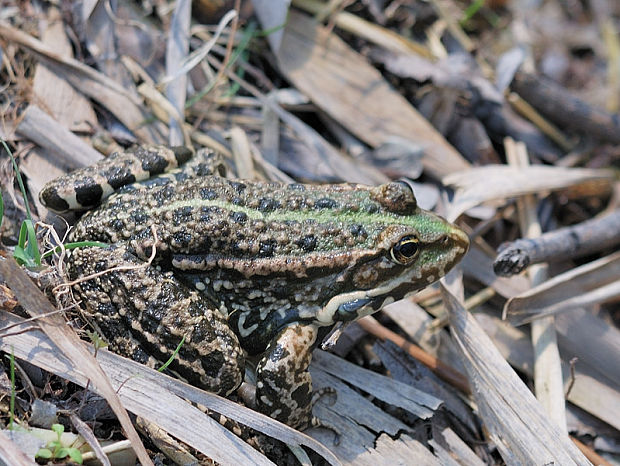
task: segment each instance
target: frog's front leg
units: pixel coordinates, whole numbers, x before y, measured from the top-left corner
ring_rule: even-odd
[[[296,323],[288,326],[281,331],[277,337],[271,342],[257,367],[256,403],[258,411],[298,429],[302,429],[320,424],[312,415],[313,396],[311,376],[308,370],[311,359],[311,353],[318,334],[318,329],[315,325]]]

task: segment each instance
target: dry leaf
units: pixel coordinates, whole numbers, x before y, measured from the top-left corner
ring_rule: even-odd
[[[455,339],[460,347],[479,411],[491,438],[496,444],[500,453],[507,464],[536,464],[589,465],[589,462],[561,429],[551,423],[541,406],[511,367],[506,362],[471,314],[470,315],[442,284],[444,302],[450,313],[450,320]]]
[[[472,168],[467,171],[456,172],[443,178],[444,184],[454,187],[456,191],[454,198],[448,208],[447,218],[452,221],[456,220],[465,211],[484,202],[493,201],[504,201],[509,198],[522,195],[544,193],[588,182],[601,181],[611,184],[614,180],[613,171],[603,170],[583,169],[543,166],[516,167],[504,165],[488,165]]]
[[[542,316],[555,314],[611,300],[620,297],[620,252],[611,255],[570,270],[551,279],[523,293],[509,299],[504,306],[504,316],[514,325],[520,325],[531,321]]]

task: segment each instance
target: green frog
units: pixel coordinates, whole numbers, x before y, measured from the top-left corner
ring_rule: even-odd
[[[113,155],[92,167],[81,169],[46,185],[39,196],[44,204],[57,211],[93,209],[83,214],[70,233],[69,241],[94,240],[111,244],[107,247],[82,247],[71,251],[67,269],[70,280],[83,279],[73,288],[113,351],[153,367],[175,355],[169,369],[190,383],[226,396],[241,384],[246,361],[255,364],[257,410],[299,429],[318,424],[312,413],[313,395],[309,367],[312,349],[336,323],[354,320],[377,311],[384,305],[427,286],[446,274],[466,253],[469,243],[467,235],[453,224],[419,207],[409,184],[393,182],[374,187],[352,184],[318,185],[226,179],[222,157],[202,149],[193,158],[189,149],[148,146]]]

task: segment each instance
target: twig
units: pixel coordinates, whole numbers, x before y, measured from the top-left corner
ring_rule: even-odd
[[[613,115],[602,109],[596,108],[570,94],[567,90],[549,80],[519,71],[515,76],[511,86],[516,92],[530,104],[558,126],[570,129],[593,136],[602,141],[620,145],[620,121]]]
[[[428,47],[413,41],[389,29],[374,24],[346,11],[342,11],[332,12],[328,11],[331,17],[330,19],[338,28],[363,38],[387,50],[397,53],[412,53],[427,58],[432,58],[432,54]],[[324,13],[325,3],[314,0],[293,0],[293,5],[304,10],[317,15]]]
[[[559,129],[545,118],[530,104],[516,93],[514,92],[509,92],[506,100],[512,105],[515,110],[534,124],[546,135],[559,145],[564,150],[568,152],[573,149],[574,145]]]
[[[513,242],[501,245],[494,263],[494,270],[497,275],[507,276],[519,273],[531,264],[563,260],[582,256],[605,249],[614,247],[620,243],[620,209],[604,217],[592,219],[573,226],[562,228],[542,235],[532,239],[519,239]]]
[[[0,337],[5,337],[14,334],[4,333],[8,330],[14,327],[23,325],[27,322],[31,322],[57,313],[64,312],[64,309],[60,310],[61,309],[28,318],[19,323],[9,325],[0,329]],[[35,326],[26,328],[29,329],[39,329]],[[20,330],[17,334],[23,333],[23,330]]]
[[[457,388],[467,394],[471,393],[467,377],[435,357],[424,351],[423,349],[383,326],[375,319],[371,316],[367,316],[358,321],[359,325],[371,334],[381,339],[391,341],[434,372],[439,377]]]
[[[569,364],[570,370],[570,379],[568,387],[566,391],[565,397],[568,398],[569,395],[572,390],[575,383],[576,376],[575,375],[575,366],[578,359],[579,358],[575,357],[570,360]]]
[[[599,455],[591,448],[580,441],[574,437],[570,437],[573,442],[592,464],[599,466],[612,466],[612,464]]]
[[[229,39],[226,46],[226,53],[223,60],[222,65],[214,79],[214,86],[216,86],[226,71],[229,65],[230,60],[235,37],[238,25],[238,20],[240,9],[240,0],[235,0],[234,9],[237,13],[234,17],[232,21],[230,34]]]
[[[77,431],[84,438],[95,454],[97,459],[101,462],[102,465],[107,466],[111,465],[110,461],[105,453],[102,448],[102,447],[92,431],[89,426],[76,415],[72,413],[70,416],[70,420]]]

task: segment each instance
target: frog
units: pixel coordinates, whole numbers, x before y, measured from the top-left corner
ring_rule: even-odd
[[[228,397],[243,381],[246,366],[255,368],[255,407],[258,411],[300,430],[321,424],[311,411],[316,399],[309,370],[313,350],[336,324],[351,322],[374,313],[390,302],[403,298],[437,281],[456,265],[466,253],[470,242],[463,230],[430,211],[420,208],[409,182],[393,181],[376,186],[347,183],[333,184],[308,184],[227,178],[223,156],[204,148],[194,152],[188,148],[145,145],[121,152],[48,183],[40,192],[41,203],[56,211],[85,211],[68,234],[68,241],[100,241],[108,247],[85,246],[70,250],[66,273],[93,326],[105,337],[112,351],[152,367],[171,359],[167,370],[198,387]]]

